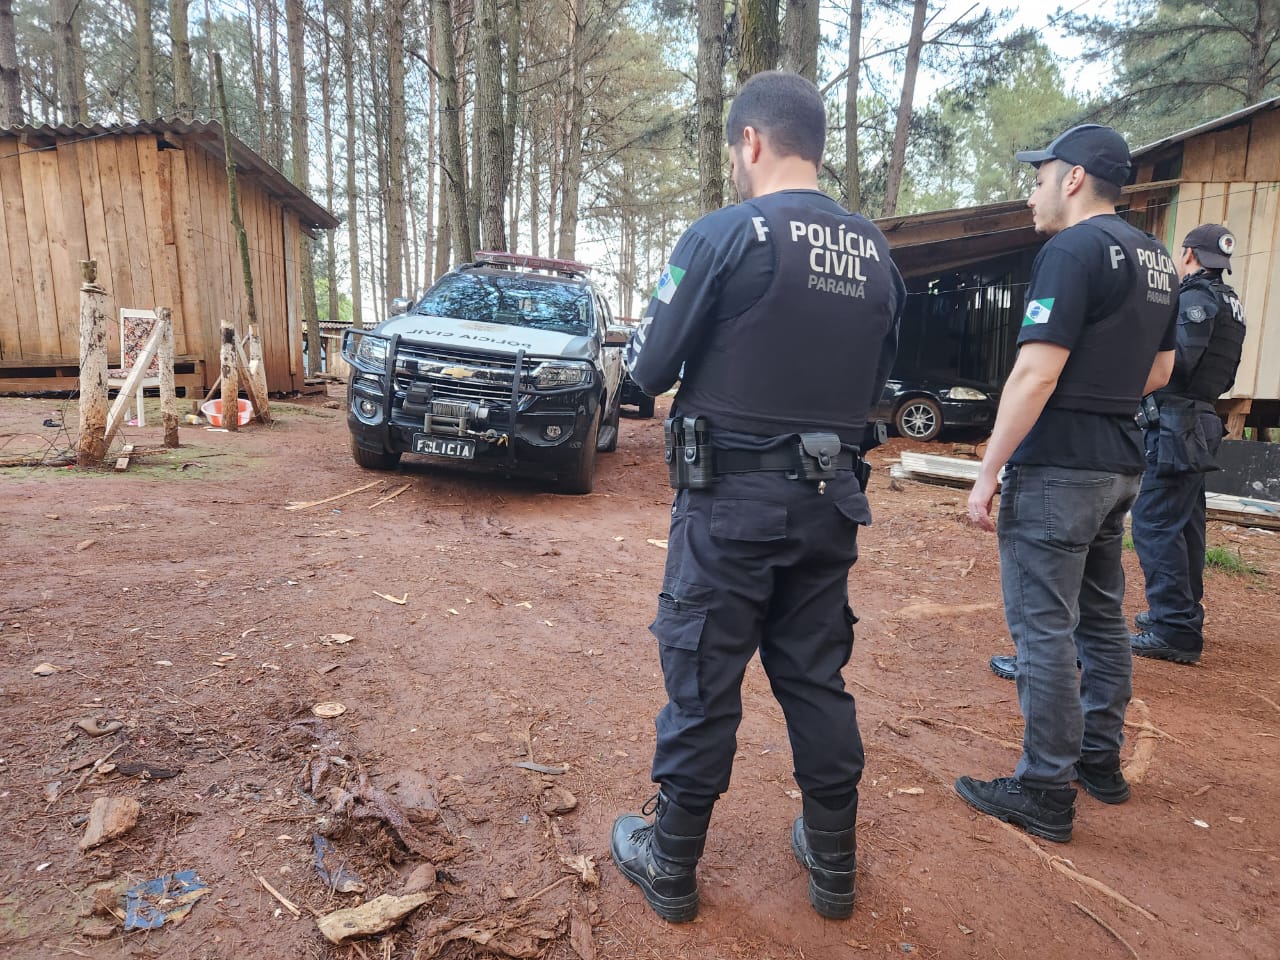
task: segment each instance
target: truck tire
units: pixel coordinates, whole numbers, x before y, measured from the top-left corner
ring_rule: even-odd
[[[597,440],[603,411],[601,410],[584,438],[582,447],[575,462],[560,475],[558,488],[560,492],[573,495],[582,495],[589,494],[593,491],[595,466],[597,451]]]
[[[640,418],[648,419],[653,417],[655,412],[655,398],[643,394],[637,403],[638,413]]]
[[[395,470],[399,465],[401,458],[401,452],[373,452],[360,447],[353,438],[351,445],[352,459],[360,466],[367,469],[386,471]]]

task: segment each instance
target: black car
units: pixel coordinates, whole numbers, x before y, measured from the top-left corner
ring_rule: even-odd
[[[997,393],[990,385],[944,376],[924,375],[909,377],[893,377],[887,381],[879,402],[873,411],[872,418],[888,421],[900,436],[919,441],[933,441],[945,428],[989,428],[993,425],[997,403]]]

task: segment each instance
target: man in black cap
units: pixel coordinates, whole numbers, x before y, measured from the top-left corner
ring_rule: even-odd
[[[1121,561],[1124,518],[1136,498],[1144,465],[1142,439],[1132,416],[1142,396],[1166,384],[1173,365],[1175,338],[1174,263],[1163,246],[1116,215],[1115,208],[1131,169],[1126,141],[1110,127],[1085,125],[1069,129],[1043,150],[1018,153],[1017,159],[1036,166],[1036,186],[1028,201],[1037,232],[1051,236],[1033,265],[1015,365],[1004,387],[993,433],[967,506],[971,520],[985,530],[995,529],[989,514],[1001,467],[1005,465],[998,530],[1005,614],[1017,652],[1018,699],[1025,723],[1022,755],[1013,776],[986,781],[960,776],[956,792],[974,808],[1048,839],[1065,843],[1073,833],[1075,781],[1103,802],[1123,802],[1130,792],[1119,765],[1125,711],[1131,695],[1131,651],[1122,609],[1124,579]]]
[[[857,556],[858,529],[871,521],[860,454],[867,417],[892,367],[906,290],[879,229],[817,189],[825,138],[825,110],[816,86],[793,73],[765,72],[748,79],[732,102],[726,123],[732,178],[742,202],[699,218],[679,240],[626,355],[628,368],[640,388],[654,397],[681,381],[666,428],[669,469],[675,490],[665,573],[653,624],[668,700],[657,716],[652,778],[660,790],[640,815],[620,815],[611,834],[611,858],[659,916],[672,923],[693,920],[700,904],[696,874],[714,804],[729,785],[742,709],[743,672],[757,652],[785,718],[803,808],[790,833],[791,850],[807,873],[810,904],[824,917],[847,918],[853,911],[856,870],[855,828],[863,754],[854,701],[840,674],[852,652],[854,616],[848,604],[848,574]]]
[[[1204,472],[1217,466],[1212,462],[1222,438],[1222,424],[1213,402],[1233,385],[1246,331],[1243,310],[1236,292],[1222,280],[1223,269],[1230,273],[1230,258],[1235,246],[1234,236],[1221,224],[1203,224],[1189,231],[1183,242],[1181,256],[1175,265],[1181,278],[1175,366],[1168,386],[1145,399],[1139,418],[1145,425],[1146,465],[1141,490],[1132,510],[1132,536],[1144,571],[1149,609],[1134,618],[1139,632],[1130,638],[1134,654],[1186,664],[1199,661],[1203,645],[1203,577],[1206,517]],[[1013,680],[1017,665],[1015,656],[999,655],[990,658],[991,669],[999,676]]]
[[[1243,310],[1236,292],[1221,279],[1236,244],[1232,233],[1220,224],[1205,224],[1192,229],[1185,237],[1177,267],[1181,278],[1175,369],[1167,386],[1144,400],[1140,421],[1145,421],[1147,464],[1141,490],[1132,512],[1132,534],[1145,577],[1149,611],[1134,619],[1140,631],[1130,639],[1134,654],[1188,665],[1199,661],[1203,646],[1203,576],[1206,542],[1205,472],[1218,469],[1214,460],[1224,433],[1214,402],[1234,383],[1246,330]]]

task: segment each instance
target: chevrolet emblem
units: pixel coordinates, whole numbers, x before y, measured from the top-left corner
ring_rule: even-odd
[[[435,372],[439,375],[459,379],[470,379],[475,377],[477,373],[476,369],[458,366],[440,368]]]

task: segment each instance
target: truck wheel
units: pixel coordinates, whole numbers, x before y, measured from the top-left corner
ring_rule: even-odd
[[[352,459],[360,466],[367,469],[382,470],[386,471],[396,469],[400,462],[402,455],[398,452],[373,452],[360,447],[353,438],[351,445]]]
[[[591,493],[593,489],[598,435],[603,410],[597,416],[583,441],[582,447],[574,464],[561,474],[559,480],[559,490],[564,493],[576,495],[583,495]]]
[[[926,397],[915,397],[905,402],[898,410],[895,417],[895,427],[899,435],[918,441],[932,441],[942,429],[943,423],[942,412],[938,404]]]
[[[642,395],[637,404],[639,417],[647,419],[653,417],[655,412],[655,399],[646,395]]]

